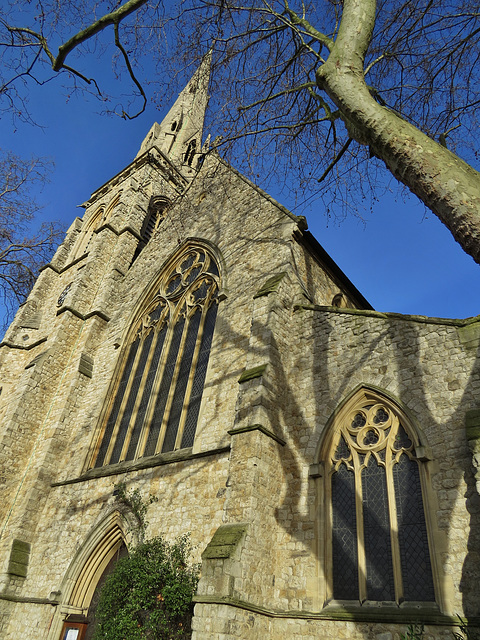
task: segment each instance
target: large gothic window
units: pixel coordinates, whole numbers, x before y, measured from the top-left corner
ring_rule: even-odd
[[[405,600],[431,602],[435,599],[424,505],[422,494],[421,463],[417,458],[415,437],[404,419],[392,404],[373,394],[363,393],[360,398],[338,421],[329,449],[327,484],[330,508],[329,514],[331,578],[330,596],[337,600],[374,601],[391,601],[399,603]]]
[[[202,248],[190,248],[183,252],[176,262],[167,269],[160,281],[154,295],[136,322],[128,340],[112,397],[104,420],[103,431],[94,465],[96,467],[192,446],[195,433],[217,312],[219,281],[218,268],[212,257]]]

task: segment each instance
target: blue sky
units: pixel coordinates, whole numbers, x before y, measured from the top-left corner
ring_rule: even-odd
[[[297,209],[292,201],[270,187],[269,192],[297,214],[305,215],[312,233],[372,305],[377,310],[442,317],[468,317],[480,314],[480,268],[454,241],[447,229],[412,196],[405,200],[389,195],[376,204],[372,213],[364,212],[365,224],[352,216],[337,226],[326,219],[320,200]],[[32,89],[30,104],[33,116],[43,127],[18,124],[16,131],[8,116],[0,122],[0,134],[3,148],[9,149],[22,156],[36,155],[51,158],[55,163],[50,182],[38,197],[44,205],[42,219],[61,220],[68,227],[75,216],[82,215],[83,209],[75,208],[87,199],[93,191],[133,160],[144,137],[154,121],[161,121],[164,114],[151,107],[137,119],[130,121],[99,115],[99,103],[78,95],[68,99],[58,83],[54,82],[42,88]],[[171,95],[171,104],[177,95]],[[211,131],[213,138],[219,132]],[[261,176],[257,183],[262,187]]]

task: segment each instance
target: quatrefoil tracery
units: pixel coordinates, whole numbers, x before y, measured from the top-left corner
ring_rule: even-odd
[[[340,429],[340,436],[333,457],[333,467],[336,471],[342,463],[350,469],[367,467],[372,454],[380,466],[387,466],[385,464],[398,462],[400,456],[405,452],[409,458],[415,457],[413,443],[406,433],[398,418],[389,408],[382,404],[370,402],[352,411]]]
[[[176,264],[167,274],[161,283],[148,309],[141,318],[137,329],[134,334],[134,340],[139,336],[143,339],[152,330],[159,332],[168,321],[174,317],[175,322],[180,319],[190,317],[197,311],[209,306],[213,302],[218,291],[218,269],[207,253],[200,249],[192,249],[186,254],[181,262]]]

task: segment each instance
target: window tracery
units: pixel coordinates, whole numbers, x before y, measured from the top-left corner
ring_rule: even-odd
[[[359,401],[339,419],[329,448],[328,461],[329,472],[326,476],[329,511],[328,515],[330,536],[329,544],[331,577],[329,598],[341,600],[401,602],[405,600],[431,602],[435,601],[435,596],[427,527],[422,493],[421,464],[416,455],[417,440],[405,420],[390,403],[369,393],[364,393]]]
[[[160,281],[155,294],[138,319],[127,343],[111,402],[105,419],[100,443],[94,463],[95,467],[192,446],[195,433],[217,312],[219,281],[218,267],[212,257],[203,248],[195,247],[184,251],[174,265],[167,269]]]

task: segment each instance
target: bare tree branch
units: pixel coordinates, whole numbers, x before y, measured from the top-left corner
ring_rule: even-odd
[[[34,283],[37,276],[39,267],[48,261],[62,233],[59,225],[52,223],[40,225],[35,232],[34,218],[39,214],[39,207],[36,201],[31,195],[31,188],[37,183],[45,183],[50,164],[43,159],[35,158],[24,160],[11,153],[3,152],[0,156],[0,296],[3,301],[7,320],[18,304],[24,300]]]

